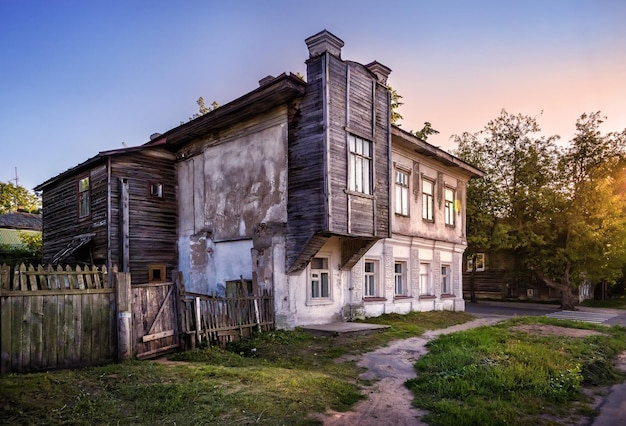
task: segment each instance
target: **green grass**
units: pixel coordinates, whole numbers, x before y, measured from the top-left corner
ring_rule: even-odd
[[[166,424],[189,425],[203,424],[222,425],[257,424],[312,425],[321,423],[309,417],[313,413],[321,413],[329,409],[346,411],[364,397],[361,390],[362,382],[357,378],[362,371],[351,361],[337,362],[342,355],[367,351],[395,339],[420,335],[425,331],[465,322],[472,318],[469,314],[449,312],[433,312],[404,315],[386,315],[372,320],[392,326],[388,330],[364,336],[326,338],[313,336],[301,331],[278,331],[257,335],[251,340],[232,345],[229,351],[215,348],[200,349],[170,356],[174,364],[137,361],[78,370],[28,374],[11,374],[0,377],[0,417],[2,423],[31,425],[50,424],[91,425],[105,424],[136,425]]]
[[[521,317],[490,327],[484,327],[442,336],[429,343],[429,352],[415,363],[418,377],[407,382],[415,397],[413,404],[430,412],[423,420],[435,425],[520,425],[549,424],[545,416],[567,417],[569,413],[582,411],[589,415],[590,410],[581,391],[583,385],[590,386],[604,385],[621,382],[625,377],[613,368],[611,359],[626,348],[626,329],[619,327],[607,327],[568,321],[561,321],[538,317]],[[521,324],[548,324],[601,331],[603,335],[584,337],[544,336],[513,330],[513,326]]]

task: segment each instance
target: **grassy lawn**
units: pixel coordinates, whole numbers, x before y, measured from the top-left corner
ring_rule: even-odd
[[[390,330],[359,337],[317,337],[298,331],[275,331],[232,346],[229,351],[209,348],[171,355],[166,362],[138,361],[77,370],[0,376],[0,424],[57,424],[86,425],[113,424],[239,425],[246,424],[287,425],[314,425],[320,422],[309,418],[312,413],[347,410],[364,397],[358,376],[362,371],[352,362],[337,362],[342,355],[365,352],[395,339],[417,336],[429,329],[443,328],[473,319],[468,313],[430,312],[383,316],[369,321],[391,325]],[[624,379],[611,365],[611,359],[626,346],[626,329],[538,318],[521,317],[490,327],[483,327],[440,337],[429,344],[429,353],[417,361],[418,378],[406,382],[415,395],[414,404],[430,411],[425,420],[438,425],[550,424],[551,419],[564,419],[572,411],[588,415],[592,414],[581,391],[582,386],[614,383]],[[543,336],[514,329],[523,325],[552,325],[599,330],[602,334],[586,337]]]
[[[626,329],[622,327],[606,327],[569,321],[561,321],[538,317],[521,317],[490,327],[483,327],[443,336],[429,343],[429,353],[415,362],[418,377],[406,383],[415,395],[414,405],[431,411],[423,420],[435,425],[518,425],[563,424],[570,414],[593,415],[588,398],[582,392],[582,387],[614,384],[625,379],[613,366],[611,359],[626,348]],[[542,335],[528,330],[548,329],[549,326],[594,330],[601,333],[586,337],[566,337],[564,330],[555,335]]]
[[[309,414],[333,409],[339,411],[348,409],[363,397],[358,377],[361,371],[353,362],[335,362],[340,355],[367,351],[395,339],[416,336],[429,329],[442,328],[467,321],[472,318],[469,314],[448,312],[430,312],[405,315],[386,315],[373,321],[391,325],[388,331],[357,337],[315,337],[297,330],[292,332],[277,331],[258,336],[252,341],[242,342],[226,351],[217,349],[202,349],[170,356],[173,363],[133,362],[69,371],[0,376],[0,424],[66,424],[79,425],[116,424],[239,425],[244,424],[293,425],[320,424],[306,418]]]

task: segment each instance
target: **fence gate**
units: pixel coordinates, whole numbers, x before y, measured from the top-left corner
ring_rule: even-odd
[[[123,334],[130,334],[129,338],[131,347],[128,355],[134,356],[139,359],[153,358],[179,347],[179,332],[177,308],[177,287],[176,282],[164,282],[134,285],[130,285],[130,279],[126,279],[120,274],[118,281],[118,292],[127,294],[129,309],[131,316],[128,327],[132,332]]]

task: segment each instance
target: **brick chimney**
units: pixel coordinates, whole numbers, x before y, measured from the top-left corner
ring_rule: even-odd
[[[324,30],[304,40],[309,50],[310,59],[311,58],[321,55],[326,51],[335,56],[341,59],[341,49],[344,45],[343,41],[328,31]]]

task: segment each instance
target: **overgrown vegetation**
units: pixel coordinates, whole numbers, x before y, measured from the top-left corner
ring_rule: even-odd
[[[442,336],[429,344],[429,353],[416,362],[417,377],[406,383],[415,395],[414,404],[430,412],[423,420],[436,425],[498,425],[507,424],[524,425],[549,424],[550,418],[565,419],[572,413],[582,412],[586,415],[593,414],[581,390],[583,385],[590,386],[606,385],[622,381],[625,377],[613,367],[612,358],[625,349],[626,328],[618,327],[607,328],[602,326],[537,317],[524,317],[507,321],[491,327],[484,327]],[[540,335],[519,330],[513,327],[523,324],[540,324],[597,330],[602,334],[585,337],[567,337],[563,335]]]
[[[465,322],[472,318],[469,314],[449,312],[432,312],[403,315],[386,315],[374,321],[392,326],[388,330],[370,335],[350,337],[316,337],[300,331],[278,331],[257,335],[251,340],[230,346],[229,351],[212,348],[201,349],[173,355],[169,364],[150,362],[132,362],[79,370],[4,376],[0,378],[0,418],[9,424],[176,424],[180,425],[211,424],[219,425],[246,424],[295,425],[320,424],[308,415],[332,409],[339,411],[347,410],[363,397],[358,377],[361,371],[354,362],[336,360],[344,354],[367,351],[394,339],[419,335],[428,330]]]

